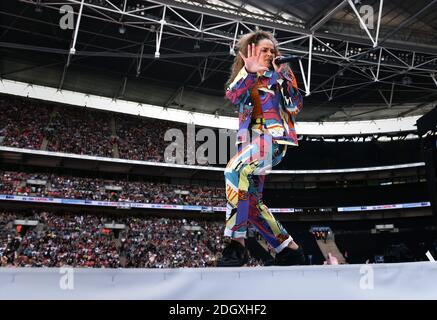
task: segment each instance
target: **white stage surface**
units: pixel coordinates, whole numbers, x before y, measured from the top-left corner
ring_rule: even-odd
[[[0,268],[0,299],[122,299],[217,300],[258,300],[345,299],[349,300],[364,299],[437,299],[437,262],[417,262],[409,263],[361,265],[315,266],[235,268],[171,269],[118,269],[44,268]]]

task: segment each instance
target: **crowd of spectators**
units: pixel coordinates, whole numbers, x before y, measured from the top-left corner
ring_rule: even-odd
[[[79,154],[93,155],[105,157],[113,157],[114,147],[116,140],[112,135],[110,123],[111,116],[107,113],[91,110],[86,110],[74,109],[70,107],[58,107],[54,112],[48,125],[45,131],[48,141],[47,150]]]
[[[37,102],[30,103],[26,100],[19,98],[12,97],[4,98],[0,97],[0,145],[19,148],[36,149],[40,149],[44,136],[45,125],[48,124],[51,107],[44,105],[43,103]]]
[[[115,268],[121,267],[132,268],[160,268],[207,267],[214,266],[224,247],[222,234],[223,230],[223,223],[190,220],[184,219],[121,217],[114,218],[101,215],[94,215],[67,213],[56,213],[44,211],[28,214],[0,211],[0,266],[7,267],[53,267],[70,266],[74,267]],[[36,226],[17,225],[16,219],[25,219],[39,222]],[[118,230],[109,228],[107,224],[113,224],[123,225],[124,229]],[[259,261],[252,259],[248,265],[253,266],[262,265]]]
[[[168,143],[164,141],[164,137],[167,127],[165,126],[166,122],[154,120],[129,117],[117,116],[116,121],[116,131],[118,140],[117,141],[119,153],[119,157],[124,159],[163,162],[164,160],[164,151]]]
[[[162,183],[146,181],[111,180],[96,178],[79,177],[67,175],[40,173],[35,173],[29,174],[21,172],[9,171],[0,171],[0,194],[48,197],[72,199],[78,199],[102,201],[114,201],[118,202],[125,201],[129,202],[163,204],[189,205],[208,206],[225,206],[226,201],[224,188],[208,186],[194,185],[185,185]]]
[[[184,267],[205,267],[215,265],[217,254],[221,252],[223,248],[222,240],[223,224],[214,222],[204,223],[200,224],[195,221],[161,219],[155,220],[145,220],[136,218],[129,221],[129,231],[124,234],[122,240],[122,251],[127,260],[126,265],[129,267],[138,267],[140,268],[153,266],[161,268]],[[196,259],[187,259],[187,257],[196,257]]]
[[[95,216],[85,215],[56,215],[48,213],[42,213],[39,218],[39,222],[43,225],[39,228],[30,228],[24,235],[21,241],[20,249],[15,259],[14,264],[22,267],[59,267],[65,265],[80,267],[95,267],[116,268],[120,266],[119,254],[114,239],[113,235],[103,233],[103,218]]]
[[[0,96],[0,145],[12,147],[44,150],[94,156],[158,162],[173,162],[174,158],[183,159],[187,164],[187,125],[179,122],[145,118],[94,110],[89,108],[58,105],[54,105],[23,98]],[[166,160],[164,151],[173,141],[165,141],[165,133],[171,129],[180,130],[184,136],[183,146],[177,150],[177,155],[173,152]],[[195,151],[203,142],[195,141]],[[202,161],[197,164],[206,164]]]

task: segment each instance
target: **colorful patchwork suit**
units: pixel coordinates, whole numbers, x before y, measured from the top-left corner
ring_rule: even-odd
[[[254,73],[250,73],[243,67],[227,89],[226,96],[239,110],[239,129],[237,135],[237,153],[229,162],[225,171],[227,206],[225,236],[236,238],[245,238],[248,223],[252,223],[274,249],[279,252],[293,240],[287,232],[275,218],[263,202],[262,195],[266,172],[280,162],[285,155],[288,145],[297,146],[298,142],[295,127],[295,117],[302,107],[303,99],[297,87],[297,83],[293,73],[288,66],[279,71],[266,71],[261,77]],[[257,114],[254,118],[254,106],[258,108]]]

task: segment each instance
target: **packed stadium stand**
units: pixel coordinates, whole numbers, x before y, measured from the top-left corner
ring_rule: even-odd
[[[223,247],[221,214],[209,222],[185,221],[187,217],[154,219],[129,217],[113,219],[112,223],[121,223],[127,228],[116,231],[104,228],[103,223],[111,219],[103,215],[83,213],[55,213],[48,207],[46,211],[34,212],[32,218],[39,222],[37,227],[18,227],[13,221],[25,217],[17,211],[3,211],[2,216],[2,264],[6,266],[59,266],[64,264],[85,267],[147,267],[151,268],[174,267],[204,267],[213,266]],[[184,131],[184,124],[160,120],[152,122],[131,116],[93,110],[84,110],[59,104],[3,95],[1,99],[2,118],[1,145],[8,147],[133,160],[164,162],[165,131],[174,128]],[[12,196],[69,199],[91,201],[213,207],[226,207],[225,186],[215,177],[194,180],[185,175],[180,178],[164,178],[152,174],[144,175],[88,171],[85,165],[81,170],[28,164],[5,161],[0,176],[0,194]],[[282,179],[288,175],[273,177],[267,180],[264,194],[271,208],[299,208],[297,217],[307,214],[323,225],[338,213],[338,207],[384,205],[403,203],[423,203],[428,201],[426,181],[421,166],[410,169],[387,169],[385,174],[308,174],[303,178],[294,175],[292,179]],[[360,142],[346,141],[339,142],[307,141],[304,137],[299,148],[290,150],[290,162],[280,163],[279,170],[354,168],[414,163],[422,161],[419,140],[364,141]],[[432,250],[436,237],[434,228],[426,231],[414,227],[394,233],[372,234],[371,229],[355,230],[347,223],[339,229],[333,228],[336,243],[347,264],[383,261],[423,261],[425,248]],[[279,213],[280,219],[286,219],[286,228],[303,244],[309,264],[323,264],[328,259],[311,231],[311,225],[288,221],[293,218]],[[259,260],[251,260],[251,265],[268,264],[274,253],[255,231],[255,243],[250,247]],[[183,227],[192,225],[201,226],[201,233],[184,231]],[[421,216],[426,210],[418,210]]]
[[[54,0],[2,1],[0,33],[0,266],[0,299],[21,296],[38,298],[38,290],[50,297],[70,297],[58,288],[57,270],[72,268],[83,285],[69,294],[75,298],[106,297],[141,298],[147,289],[151,298],[225,297],[226,290],[240,280],[237,290],[226,297],[317,297],[403,297],[413,291],[405,279],[420,272],[410,286],[424,285],[423,296],[437,296],[430,280],[436,274],[434,265],[425,263],[437,259],[437,110],[436,104],[437,46],[434,3],[407,0],[377,1],[283,1],[192,0],[140,1],[66,0],[77,23],[65,27],[60,20],[61,3]],[[246,125],[264,136],[258,141],[267,141],[274,133],[275,160],[286,154],[279,164],[268,168],[263,190],[248,172],[261,164],[247,153],[271,154],[251,141],[237,152],[236,142]],[[256,199],[247,217],[265,219],[258,230],[250,224],[245,240],[224,236],[225,224],[235,223]],[[270,58],[253,62],[242,42],[246,33],[254,31],[263,37],[255,41],[257,51],[262,40],[272,46]],[[368,267],[384,285],[371,292],[362,288],[361,275]],[[221,268],[227,252],[243,268]],[[361,16],[363,7],[377,14],[370,28]],[[290,261],[284,264],[278,263],[288,252]],[[262,236],[263,227],[272,231],[270,237]],[[252,290],[254,282],[266,290]],[[286,56],[282,62],[276,59],[278,54]],[[272,216],[285,228],[276,225]],[[245,262],[246,247],[250,256]]]

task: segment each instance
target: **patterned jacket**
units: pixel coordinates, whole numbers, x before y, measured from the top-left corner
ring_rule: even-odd
[[[259,93],[263,114],[265,121],[265,128],[275,141],[276,143],[292,145],[298,146],[298,141],[295,129],[295,117],[302,108],[303,102],[302,96],[298,89],[296,79],[289,67],[282,69],[280,73],[273,71],[266,71],[260,79]],[[244,66],[239,72],[234,80],[227,89],[226,96],[233,104],[239,107],[239,129],[237,133],[237,144],[246,142],[248,130],[250,130],[251,121],[254,104],[250,96],[250,91],[258,81],[258,77],[256,73],[248,73]]]

